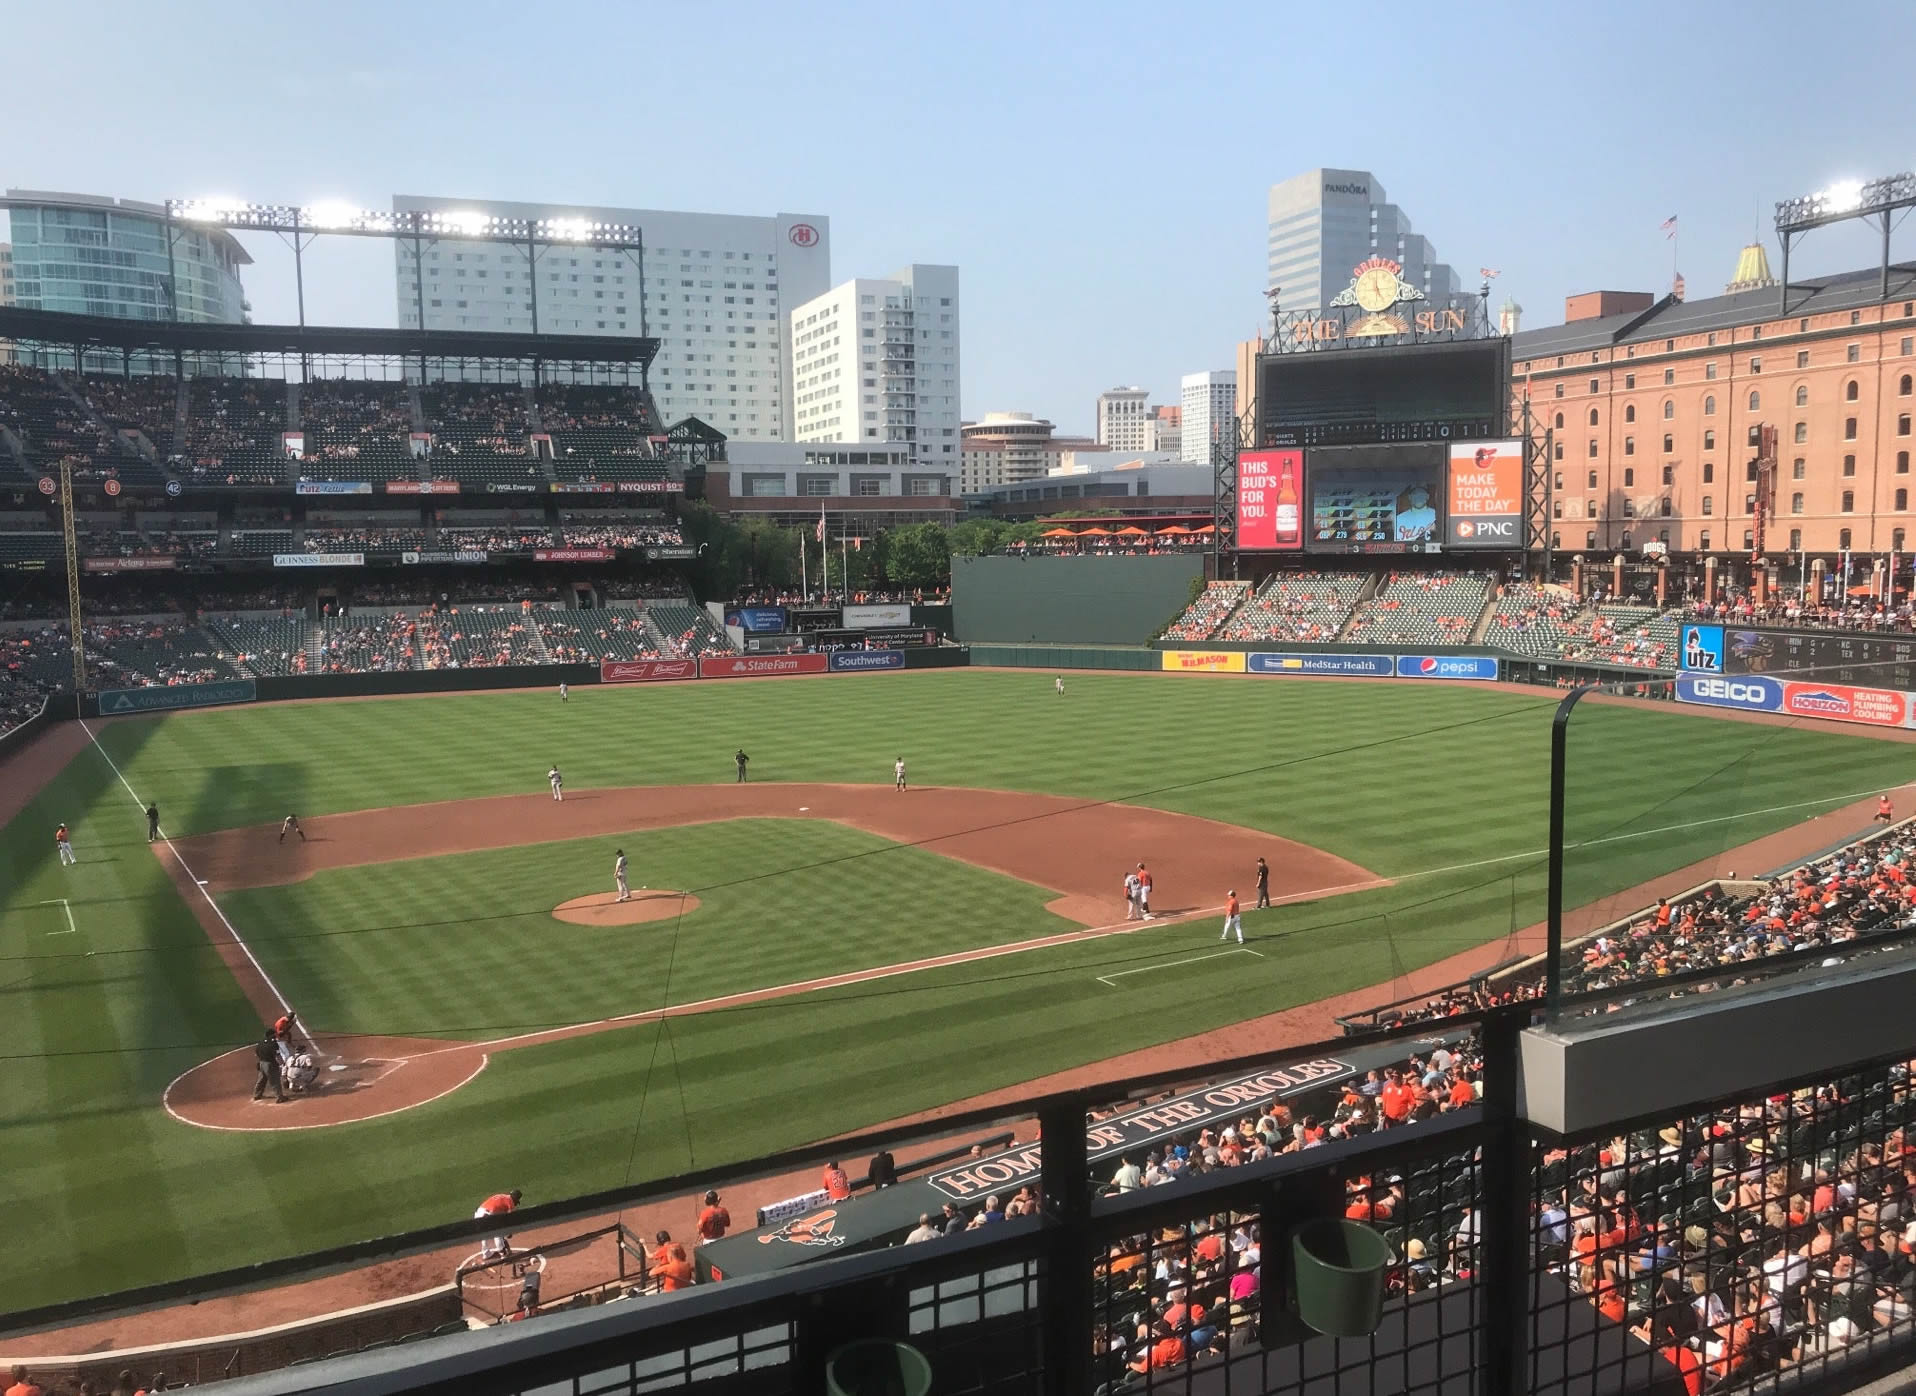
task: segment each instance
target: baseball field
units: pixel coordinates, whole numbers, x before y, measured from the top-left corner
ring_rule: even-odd
[[[1506,937],[1542,918],[1549,720],[1559,694],[1463,685],[1079,674],[1059,697],[1048,673],[937,671],[898,675],[581,688],[563,706],[551,690],[232,708],[102,724],[0,832],[0,1134],[11,1199],[0,1311],[108,1291],[468,1216],[478,1197],[515,1186],[533,1203],[736,1161],[1353,989]],[[1585,705],[1573,727],[1569,903],[1583,906],[1916,778],[1916,748],[1829,727],[1744,723],[1658,706]],[[321,1090],[311,1098],[253,1104],[251,1045],[280,1003],[294,1005],[322,1048]],[[1152,870],[1154,923],[1126,923],[1119,883],[1140,860]],[[1245,898],[1245,949],[1217,940],[1228,889]],[[1268,857],[1274,908],[1251,911],[1253,862]],[[629,857],[633,901],[611,905],[617,849]],[[70,825],[77,864],[59,865],[52,830]],[[164,839],[148,845],[147,803],[158,803]],[[752,782],[736,784],[733,751],[744,748]],[[306,837],[278,838],[290,811]],[[912,788],[891,788],[902,756]]]

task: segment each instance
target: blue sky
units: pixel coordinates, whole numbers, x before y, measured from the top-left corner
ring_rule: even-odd
[[[1191,11],[1139,3],[830,4],[684,3],[72,4],[8,7],[6,149],[0,184],[141,197],[226,195],[261,201],[387,203],[394,191],[755,214],[821,212],[832,218],[834,279],[884,274],[909,261],[958,263],[963,279],[963,410],[1030,409],[1083,432],[1100,389],[1134,382],[1173,402],[1181,372],[1231,365],[1233,346],[1260,326],[1266,187],[1313,165],[1368,168],[1459,271],[1501,268],[1493,299],[1514,293],[1530,327],[1559,321],[1567,292],[1666,287],[1671,253],[1657,225],[1679,214],[1681,263],[1692,297],[1718,291],[1750,236],[1781,197],[1916,166],[1916,98],[1906,70],[1916,19],[1910,0],[1859,0],[1418,6],[1416,16],[1291,3]],[[332,238],[308,256],[308,311],[316,323],[392,324],[392,260],[385,245]],[[250,292],[259,321],[293,319],[292,259],[273,239],[251,239]],[[1795,265],[1810,274],[1873,262],[1875,235],[1853,227],[1816,234]],[[1916,259],[1916,226],[1896,240],[1898,259]]]

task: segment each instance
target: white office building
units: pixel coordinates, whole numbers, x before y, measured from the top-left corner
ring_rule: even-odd
[[[1215,370],[1184,375],[1181,380],[1181,459],[1188,463],[1210,463],[1213,438],[1234,442],[1236,429],[1235,403],[1237,380],[1236,370]]]
[[[1377,255],[1401,264],[1403,280],[1423,291],[1433,307],[1449,307],[1468,292],[1452,267],[1439,261],[1427,238],[1414,232],[1407,214],[1388,200],[1380,183],[1369,171],[1321,168],[1305,172],[1270,187],[1268,199],[1267,287],[1278,288],[1280,308],[1287,311],[1320,311],[1350,283],[1354,266]]]
[[[661,344],[649,381],[666,424],[695,415],[732,439],[790,440],[793,420],[784,329],[784,308],[813,298],[830,286],[829,219],[819,215],[744,216],[394,195],[393,211],[453,211],[516,219],[582,219],[641,228],[645,253],[543,244],[538,251],[536,301],[524,246],[446,238],[424,244],[418,268],[410,240],[395,240],[398,324],[429,329],[656,337]]]
[[[960,303],[957,267],[914,264],[889,279],[853,279],[796,304],[789,321],[790,380],[793,386],[793,439],[802,442],[904,443],[917,465],[957,466],[960,441]]]
[[[1152,449],[1151,417],[1147,389],[1132,386],[1116,388],[1100,394],[1096,404],[1096,441],[1117,451],[1140,451]]]

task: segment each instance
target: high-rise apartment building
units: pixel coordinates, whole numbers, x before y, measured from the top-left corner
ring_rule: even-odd
[[[1133,386],[1116,388],[1100,394],[1096,404],[1096,441],[1117,451],[1140,451],[1154,449],[1150,440],[1150,413],[1147,389]]]
[[[790,314],[790,380],[793,386],[793,439],[803,442],[904,443],[918,465],[956,465],[960,452],[960,328],[959,275],[957,267],[914,264],[890,279],[853,279],[797,304]]]
[[[516,219],[577,219],[634,226],[642,231],[644,254],[547,243],[538,248],[536,305],[525,246],[446,237],[422,246],[417,267],[412,241],[395,240],[398,324],[429,329],[656,337],[662,344],[650,374],[651,389],[666,423],[695,415],[732,438],[791,440],[792,406],[784,328],[784,308],[809,300],[830,287],[829,219],[816,215],[743,216],[394,195],[393,211],[453,211]]]
[[[1208,371],[1184,375],[1181,380],[1181,459],[1188,463],[1210,463],[1214,438],[1235,442],[1237,373],[1234,369]]]
[[[1401,264],[1403,280],[1422,291],[1434,307],[1447,307],[1468,293],[1452,267],[1439,261],[1427,238],[1414,232],[1405,211],[1389,202],[1381,185],[1369,171],[1318,168],[1270,186],[1268,198],[1267,287],[1279,289],[1279,305],[1286,311],[1320,310],[1349,285],[1354,267],[1375,255]]]
[[[170,249],[168,221],[163,206],[101,196],[9,189],[5,196],[11,232],[12,303],[29,309],[119,318],[190,323],[243,323],[250,317],[238,270],[253,260],[229,232],[187,224],[172,224]]]

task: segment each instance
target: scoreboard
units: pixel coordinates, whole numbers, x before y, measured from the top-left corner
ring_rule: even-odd
[[[1381,347],[1328,349],[1262,355],[1257,362],[1255,445],[1260,449],[1370,444],[1482,440],[1506,435],[1509,393],[1509,340],[1501,337]]]
[[[1724,625],[1724,670],[1731,675],[1754,674],[1812,682],[1916,692],[1916,635],[1825,632],[1744,628]]]

